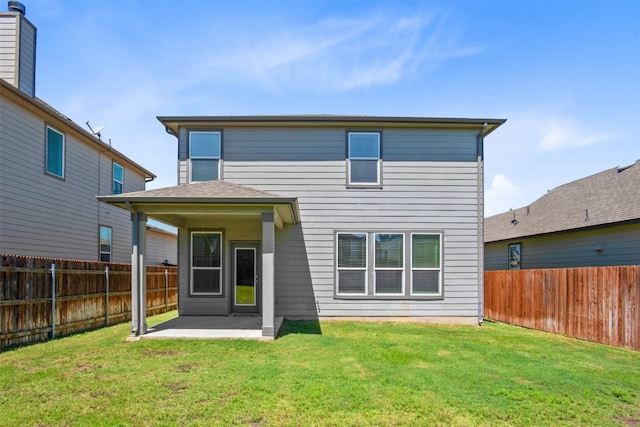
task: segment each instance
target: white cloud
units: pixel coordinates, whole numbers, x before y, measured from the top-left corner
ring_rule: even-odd
[[[292,90],[314,92],[340,91],[393,84],[421,69],[432,68],[451,58],[476,55],[483,50],[477,47],[459,47],[446,25],[447,15],[417,13],[409,17],[376,14],[360,19],[326,19],[312,25],[297,25],[275,26],[264,29],[253,29],[250,35],[239,35],[237,29],[223,50],[211,51],[207,79],[212,72],[222,79],[228,78],[236,81],[239,77],[245,82],[275,92]]]
[[[504,212],[510,209],[520,207],[522,203],[524,195],[524,192],[514,184],[503,174],[496,174],[493,178],[490,187],[485,190],[485,216],[489,216]]]
[[[554,120],[549,120],[545,126],[546,132],[542,137],[540,144],[541,149],[547,151],[588,146],[614,139],[617,135],[610,133],[599,133],[591,129],[586,125],[582,123],[576,123],[566,119],[561,122]]]

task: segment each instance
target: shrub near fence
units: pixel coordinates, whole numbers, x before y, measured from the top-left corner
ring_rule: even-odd
[[[539,330],[640,351],[640,266],[617,266],[613,267],[596,267],[553,269],[490,271],[485,272],[484,313],[485,318]]]
[[[108,325],[131,320],[131,265],[121,264],[8,255],[0,255],[0,349],[7,347],[36,342]],[[177,305],[177,267],[147,266],[147,316],[175,309]]]

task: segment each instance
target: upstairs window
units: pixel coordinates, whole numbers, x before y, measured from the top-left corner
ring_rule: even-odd
[[[348,132],[348,146],[347,150],[348,158],[348,185],[357,187],[362,186],[381,186],[381,178],[380,133],[376,132]]]
[[[123,190],[124,176],[124,168],[120,165],[114,162],[112,170],[113,181],[112,188],[112,194],[122,194]]]
[[[112,229],[109,227],[100,226],[100,245],[99,249],[100,253],[100,262],[111,262],[112,248]]]
[[[65,152],[65,138],[63,134],[48,126],[46,126],[45,158],[46,173],[47,173],[60,178],[64,178]]]
[[[217,180],[220,176],[221,140],[221,133],[208,131],[190,131],[189,136],[190,170],[191,172],[190,181],[195,182]]]

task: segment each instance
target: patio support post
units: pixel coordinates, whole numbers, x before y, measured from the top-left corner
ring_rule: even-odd
[[[146,222],[147,218],[145,214],[140,212],[132,212],[132,257],[131,261],[132,319],[131,333],[133,337],[143,335],[147,332],[146,315]]]
[[[274,224],[275,216],[273,212],[269,212],[261,214],[262,222],[262,335],[266,337],[275,337],[275,312],[274,265],[275,239]]]

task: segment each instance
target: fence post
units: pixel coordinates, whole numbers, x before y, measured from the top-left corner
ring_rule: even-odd
[[[165,267],[164,273],[165,279],[165,312],[169,311],[168,310],[168,282],[169,284],[168,277],[168,271]]]
[[[51,263],[51,274],[52,278],[51,287],[51,339],[55,339],[55,325],[56,321],[55,304],[56,284],[55,263]]]
[[[105,314],[105,318],[106,326],[109,326],[109,312],[110,308],[109,297],[109,267],[107,266],[105,267],[106,283],[106,288],[105,297],[106,303]]]

